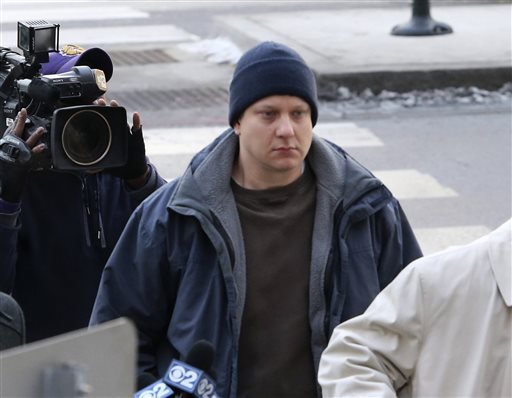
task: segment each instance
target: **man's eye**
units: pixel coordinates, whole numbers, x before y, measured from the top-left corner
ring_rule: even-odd
[[[262,111],[261,114],[264,118],[272,118],[275,114],[275,112],[271,111]]]

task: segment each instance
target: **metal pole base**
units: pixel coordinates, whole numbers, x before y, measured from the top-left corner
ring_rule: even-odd
[[[407,23],[395,26],[391,32],[392,35],[409,36],[420,36],[435,35],[448,34],[453,32],[453,29],[447,24],[435,21],[429,16],[413,16]]]

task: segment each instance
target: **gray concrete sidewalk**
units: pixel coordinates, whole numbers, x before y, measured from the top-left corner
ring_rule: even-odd
[[[440,88],[450,86],[475,86],[488,89],[495,89],[512,80],[511,3],[493,4],[473,4],[465,2],[458,5],[431,5],[430,12],[433,19],[450,25],[455,31],[451,34],[432,36],[394,36],[389,33],[394,26],[408,21],[412,15],[412,8],[401,3],[394,7],[357,7],[334,10],[302,11],[266,11],[243,14],[221,14],[213,16],[235,36],[244,36],[240,50],[244,51],[261,40],[273,40],[285,43],[301,53],[317,74],[321,93],[329,95],[328,91],[342,85],[356,91],[369,87],[376,92],[384,89],[401,92],[416,89]],[[181,61],[171,67],[168,72],[176,87],[204,84],[227,86],[234,65],[213,65],[171,48],[172,55]],[[143,72],[150,76],[152,72],[147,67]]]
[[[334,82],[355,89],[370,87],[377,90],[388,89],[399,91],[453,85],[477,85],[487,88],[494,88],[512,79],[511,58],[511,4],[471,5],[466,4],[459,6],[431,6],[431,15],[436,21],[448,23],[455,30],[451,34],[431,36],[394,36],[389,33],[394,25],[405,22],[412,16],[411,8],[357,8],[337,11],[294,12],[248,15],[242,18],[236,17],[226,18],[224,22],[239,29],[256,40],[274,40],[283,42],[298,50],[317,73],[320,83]]]
[[[317,74],[320,98],[336,100],[339,86],[345,86],[352,92],[360,92],[369,87],[376,95],[382,90],[401,92],[450,87],[477,87],[482,89],[493,90],[512,80],[512,26],[511,22],[512,4],[508,3],[442,5],[435,2],[430,9],[432,17],[437,21],[449,24],[455,32],[447,35],[414,37],[394,36],[389,33],[394,26],[408,21],[413,11],[400,0],[399,4],[385,7],[369,6],[323,8],[305,11],[290,8],[271,11],[265,7],[245,12],[217,12],[211,16],[221,26],[228,42],[237,46],[236,51],[240,54],[262,40],[273,40],[285,43],[301,53]],[[198,115],[197,109],[217,107],[224,109],[227,101],[227,90],[233,71],[235,62],[218,63],[207,61],[204,50],[197,53],[189,51],[192,45],[210,46],[209,38],[204,37],[156,48],[164,51],[175,61],[166,63],[149,63],[115,67],[115,78],[109,82],[111,97],[121,98],[128,109],[144,110],[145,114],[158,116],[157,110],[163,103],[176,110],[176,123],[185,122]],[[147,48],[155,48],[155,43],[148,43]],[[145,49],[130,47],[131,52]]]

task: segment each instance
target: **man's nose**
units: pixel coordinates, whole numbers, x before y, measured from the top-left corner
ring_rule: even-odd
[[[289,115],[284,115],[280,117],[277,128],[276,132],[278,136],[282,137],[293,136],[294,134],[294,130],[292,121]]]

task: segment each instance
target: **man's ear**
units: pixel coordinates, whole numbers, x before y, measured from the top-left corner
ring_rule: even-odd
[[[241,122],[237,121],[234,126],[233,128],[236,135],[240,135],[240,123]]]

